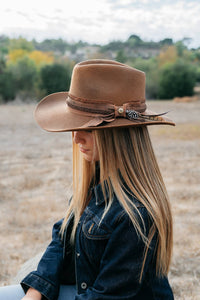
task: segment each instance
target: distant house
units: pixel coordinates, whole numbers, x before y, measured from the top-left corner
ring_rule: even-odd
[[[80,61],[86,60],[89,59],[95,58],[100,52],[101,47],[100,46],[96,46],[88,45],[89,46],[85,46],[77,48],[75,52],[73,53],[68,50],[65,53],[66,56],[73,60]]]

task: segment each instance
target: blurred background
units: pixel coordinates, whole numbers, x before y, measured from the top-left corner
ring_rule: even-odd
[[[175,97],[192,96],[194,92],[194,88],[200,81],[200,37],[199,33],[200,23],[200,2],[196,0],[168,0],[164,1],[154,0],[131,1],[127,0],[122,1],[112,0],[94,1],[90,0],[69,2],[60,0],[56,1],[41,1],[37,0],[32,3],[20,1],[9,0],[1,4],[0,18],[1,22],[0,29],[0,101],[3,103],[17,98],[23,101],[39,99],[47,93],[69,89],[71,71],[75,63],[84,60],[95,58],[105,58],[117,60],[145,71],[147,75],[147,99],[170,99]]]
[[[149,128],[155,150],[170,197],[174,218],[174,252],[171,270],[169,275],[176,299],[199,299],[200,295],[200,182],[200,37],[199,33],[200,23],[200,0],[143,0],[139,1],[123,0],[108,0],[40,1],[36,0],[32,2],[8,0],[1,3],[0,18],[0,196],[0,286],[15,282],[15,276],[23,263],[45,249],[51,237],[51,228],[53,223],[63,217],[67,200],[71,194],[72,167],[71,160],[71,133],[47,133],[38,128],[33,118],[33,114],[36,102],[49,93],[68,90],[73,66],[83,60],[99,58],[116,60],[142,70],[146,73],[146,95],[150,109],[160,112],[169,111],[168,116],[176,121],[176,127],[158,126]]]

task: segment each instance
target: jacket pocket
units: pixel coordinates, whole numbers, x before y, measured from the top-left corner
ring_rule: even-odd
[[[104,240],[109,238],[111,234],[111,230],[108,227],[103,221],[101,222],[100,218],[96,215],[87,215],[83,223],[82,227],[82,231],[85,237],[92,240]]]

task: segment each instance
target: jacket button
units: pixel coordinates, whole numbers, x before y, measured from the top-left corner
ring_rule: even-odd
[[[80,253],[77,252],[76,255],[78,259],[80,257]]]
[[[87,288],[87,284],[84,282],[81,283],[81,288],[84,289],[86,289]]]

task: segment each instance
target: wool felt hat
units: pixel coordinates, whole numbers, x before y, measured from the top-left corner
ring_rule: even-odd
[[[60,92],[51,94],[42,99],[38,104],[35,111],[35,118],[40,127],[48,131],[72,131],[122,127],[126,127],[163,124],[171,125],[175,125],[173,121],[166,117],[164,113],[158,114],[147,109],[145,98],[145,73],[129,66],[115,61],[98,59],[100,60],[89,60],[76,64],[72,73],[71,82],[69,91]]]

